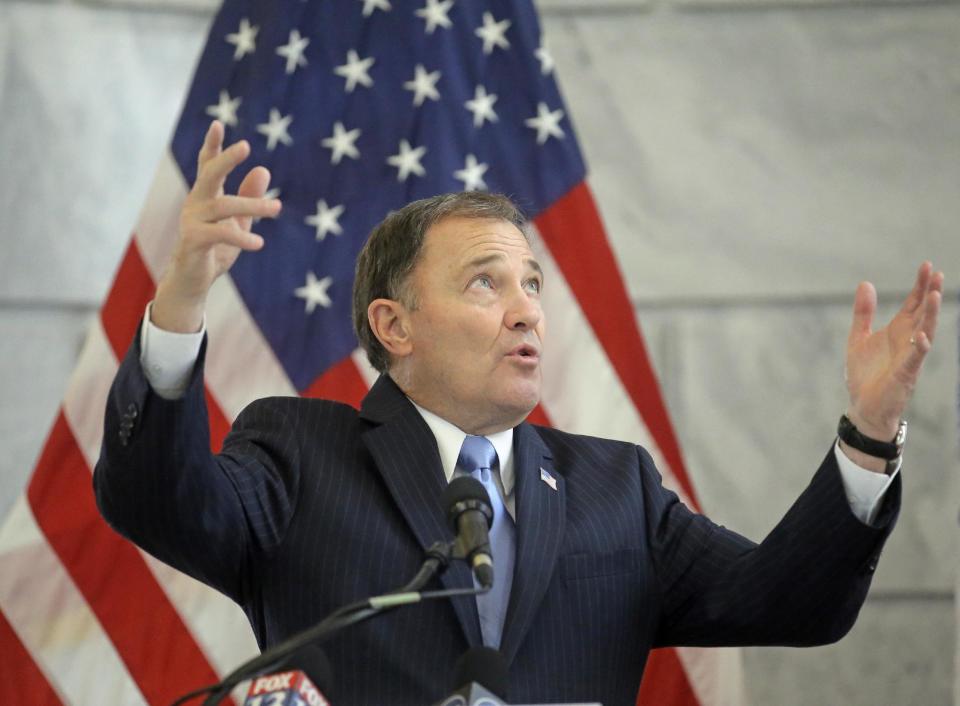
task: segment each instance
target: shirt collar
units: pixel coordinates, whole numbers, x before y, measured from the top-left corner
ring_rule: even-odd
[[[425,409],[411,401],[435,436],[445,476],[448,484],[452,479],[463,442],[467,434],[452,423]],[[513,438],[513,428],[485,436],[494,446],[499,462],[500,479],[505,495],[509,496],[512,492],[514,484],[514,477],[512,460]]]

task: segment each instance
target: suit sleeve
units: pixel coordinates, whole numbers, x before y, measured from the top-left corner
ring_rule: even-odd
[[[641,449],[640,459],[651,548],[659,580],[663,608],[655,646],[815,645],[838,641],[853,626],[868,589],[884,543],[895,523],[900,504],[901,478],[895,480],[873,525],[864,524],[853,515],[847,502],[834,454],[829,452],[807,488],[770,533],[759,545],[690,511],[673,493],[664,489],[651,457]]]
[[[242,602],[249,595],[258,560],[265,560],[281,541],[296,505],[299,449],[281,400],[263,400],[249,406],[238,418],[219,455],[211,452],[203,376],[205,341],[183,397],[167,401],[154,393],[142,372],[138,335],[120,366],[108,396],[101,453],[93,477],[96,500],[102,514],[114,529],[158,558]]]

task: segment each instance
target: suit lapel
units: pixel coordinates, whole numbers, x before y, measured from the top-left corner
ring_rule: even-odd
[[[553,469],[550,452],[533,427],[525,423],[516,428],[514,434],[514,468],[515,476],[517,553],[512,587],[500,650],[510,664],[514,658],[529,628],[550,582],[563,536],[565,515],[565,487],[563,477]],[[556,482],[556,490],[541,479],[541,469],[546,470]]]
[[[390,378],[384,375],[379,378],[362,403],[360,416],[376,424],[361,435],[395,502],[421,547],[425,550],[438,540],[449,540],[454,537],[447,525],[441,499],[447,485],[434,436],[420,414]],[[475,598],[469,596],[452,599],[453,606],[470,647],[482,645]],[[472,574],[464,562],[454,561],[440,578],[446,588],[467,587],[472,585]],[[411,577],[397,577],[397,585]]]

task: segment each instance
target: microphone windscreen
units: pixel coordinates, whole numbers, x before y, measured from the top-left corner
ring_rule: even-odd
[[[462,509],[457,509],[462,503],[481,504],[486,508],[484,515],[488,516],[488,527],[492,517],[491,502],[488,492],[481,482],[470,476],[460,476],[453,479],[445,488],[442,498],[442,506],[446,509],[448,519],[455,533],[457,533],[456,521]]]
[[[455,688],[458,689],[473,682],[480,684],[503,701],[507,702],[508,674],[508,667],[505,659],[499,651],[489,647],[474,647],[463,654],[457,661],[455,668]]]
[[[448,508],[456,503],[467,500],[475,500],[485,502],[488,506],[490,503],[490,499],[486,489],[481,482],[470,476],[465,475],[454,478],[447,486],[442,497],[442,502],[444,507]]]

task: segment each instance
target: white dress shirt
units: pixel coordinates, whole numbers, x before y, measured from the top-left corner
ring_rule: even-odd
[[[166,399],[178,399],[185,391],[205,333],[205,320],[198,332],[185,334],[166,331],[155,326],[150,320],[151,304],[148,304],[141,333],[141,363],[146,377],[155,393]],[[900,469],[900,461],[890,475],[872,472],[857,465],[841,451],[838,440],[833,447],[847,499],[853,513],[862,523],[873,524],[884,496]],[[435,436],[447,481],[452,479],[460,449],[466,434],[453,424],[414,404]],[[495,447],[499,461],[500,471],[494,475],[509,513],[516,521],[512,449],[513,429],[486,436]]]
[[[453,424],[417,404],[413,403],[424,419],[436,438],[445,476],[448,483],[452,480],[462,445],[467,434]],[[516,522],[513,458],[513,428],[485,436],[492,444],[497,454],[499,465],[499,473],[492,469],[494,479],[509,514]]]

